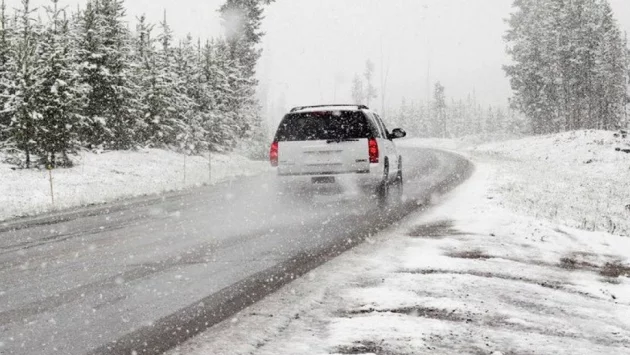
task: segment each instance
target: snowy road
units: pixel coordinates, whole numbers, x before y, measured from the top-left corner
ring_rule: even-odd
[[[101,215],[84,217],[61,223],[0,231],[0,354],[23,354],[146,353],[159,353],[219,322],[277,289],[287,282],[359,243],[378,231],[392,224],[430,199],[433,194],[457,185],[472,169],[467,161],[453,154],[421,149],[404,150],[407,204],[383,217],[372,204],[360,204],[353,200],[320,199],[315,202],[289,205],[275,203],[269,182],[272,176],[264,175],[168,198],[158,203],[132,206]]]

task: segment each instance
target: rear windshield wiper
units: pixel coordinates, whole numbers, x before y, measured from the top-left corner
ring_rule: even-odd
[[[329,144],[333,143],[350,142],[358,142],[359,140],[360,139],[352,138],[340,138],[336,139],[330,139],[326,141]]]

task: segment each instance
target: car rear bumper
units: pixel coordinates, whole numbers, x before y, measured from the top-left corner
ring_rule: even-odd
[[[278,174],[277,179],[279,187],[283,190],[300,191],[310,191],[318,193],[372,192],[382,181],[383,177],[383,173],[375,168],[365,172],[357,173],[334,173],[312,174],[288,175]]]

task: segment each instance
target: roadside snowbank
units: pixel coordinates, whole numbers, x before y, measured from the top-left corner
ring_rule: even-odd
[[[277,293],[174,350],[169,354],[416,354],[430,352],[440,354],[621,354],[630,350],[630,239],[601,232],[587,232],[517,214],[501,206],[493,192],[497,166],[480,162],[473,178],[448,196],[431,212],[409,217],[394,229],[385,232],[290,284]]]
[[[154,149],[137,151],[112,151],[101,154],[83,153],[75,160],[75,167],[68,169],[57,169],[52,172],[55,203],[54,209],[52,203],[48,170],[12,170],[13,166],[0,163],[0,221],[16,217],[38,214],[60,209],[110,202],[123,198],[154,194],[207,184],[210,179],[208,159],[200,156],[188,157],[174,152]],[[212,158],[212,184],[238,177],[257,174],[269,169],[267,162],[256,162],[237,155],[224,155],[214,154]]]
[[[630,236],[630,155],[616,149],[630,149],[630,137],[624,138],[609,131],[575,131],[560,134],[528,138],[481,145],[469,151],[473,156],[496,163],[498,167],[497,172],[494,176],[494,193],[501,196],[505,204],[512,209],[537,217],[543,217],[562,224],[591,231],[600,230],[619,235]]]

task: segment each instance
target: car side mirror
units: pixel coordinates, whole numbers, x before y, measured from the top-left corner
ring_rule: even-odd
[[[390,135],[390,139],[398,139],[406,137],[407,136],[407,132],[400,128],[395,128],[397,129],[393,129]]]

